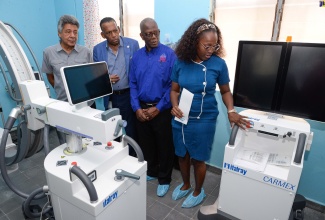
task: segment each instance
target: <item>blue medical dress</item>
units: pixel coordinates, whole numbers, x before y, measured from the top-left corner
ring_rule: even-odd
[[[188,63],[178,60],[175,63],[171,77],[172,81],[179,84],[182,92],[184,88],[194,94],[187,125],[185,125],[173,119],[172,122],[174,146],[175,146],[175,154],[183,158],[188,150],[190,157],[200,161],[204,161],[209,160],[215,132],[217,117],[219,113],[215,94],[216,84],[223,85],[229,83],[228,69],[224,60],[217,56],[213,56],[209,59],[200,63],[192,62]]]

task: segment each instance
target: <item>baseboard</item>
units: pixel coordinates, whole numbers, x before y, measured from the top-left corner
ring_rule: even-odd
[[[207,168],[207,170],[213,173],[220,175],[222,174],[222,169],[212,166],[208,164],[206,164]]]
[[[325,214],[325,206],[319,204],[312,201],[307,200],[306,205],[306,207],[310,208],[317,211]]]

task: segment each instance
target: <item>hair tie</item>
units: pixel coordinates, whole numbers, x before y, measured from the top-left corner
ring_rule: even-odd
[[[210,29],[215,29],[216,31],[216,26],[213,24],[201,24],[203,25],[199,26],[196,33],[197,33],[197,35],[201,33],[202,31]]]

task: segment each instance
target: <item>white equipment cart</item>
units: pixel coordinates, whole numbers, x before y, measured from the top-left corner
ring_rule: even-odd
[[[225,148],[221,182],[219,197],[214,205],[206,206],[201,208],[198,216],[200,220],[215,219],[270,220],[288,220],[298,186],[303,166],[303,161],[305,150],[309,150],[313,135],[310,131],[310,126],[304,119],[287,116],[281,116],[253,110],[245,110],[239,114],[247,116],[251,126],[245,131],[236,126],[233,128],[229,142]]]

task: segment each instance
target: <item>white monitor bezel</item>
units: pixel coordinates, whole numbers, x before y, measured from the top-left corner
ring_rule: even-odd
[[[67,96],[68,101],[71,106],[84,105],[84,104],[89,102],[90,101],[95,100],[99,98],[104,97],[113,93],[113,89],[111,81],[110,82],[112,90],[112,92],[111,93],[95,97],[92,98],[85,101],[80,102],[76,103],[72,103],[74,102],[72,101],[69,89],[65,75],[65,74],[64,70],[67,68],[85,66],[94,65],[103,64],[105,65],[107,70],[107,74],[109,74],[109,69],[108,71],[107,63],[104,61],[100,61],[102,62],[95,62],[91,63],[81,64],[66,66],[60,68],[60,72],[62,80],[63,85]]]

